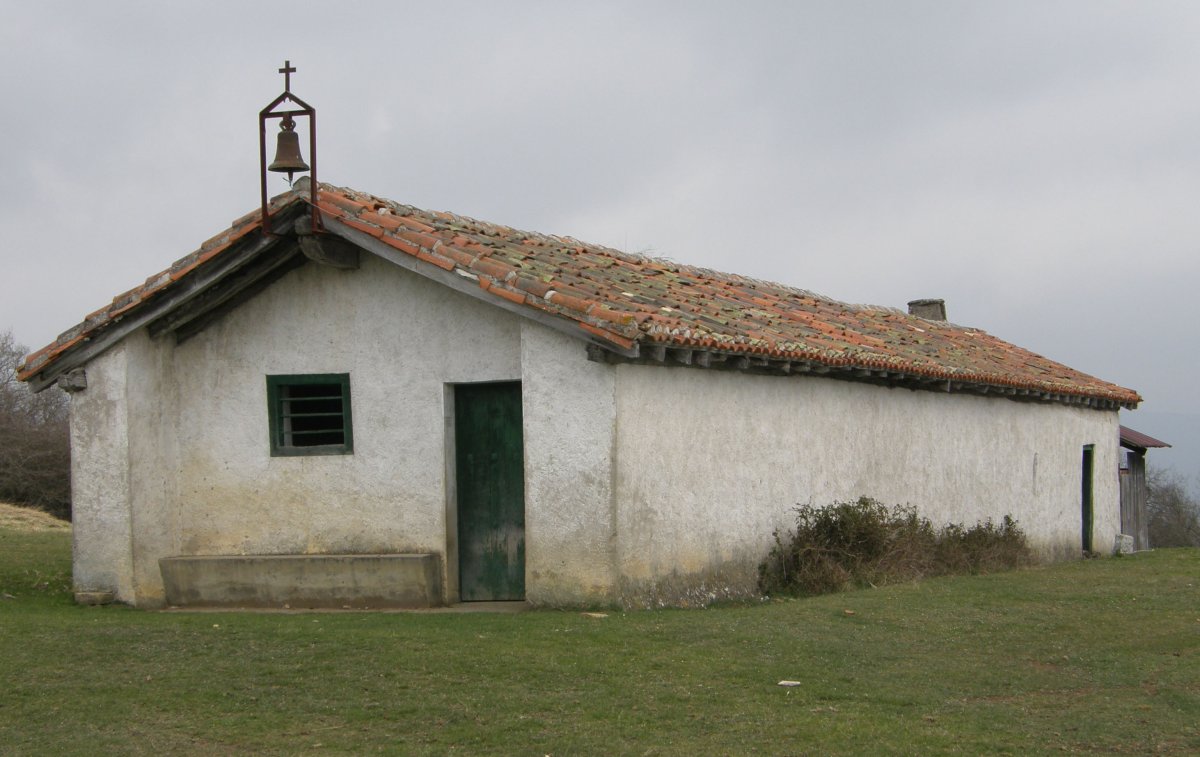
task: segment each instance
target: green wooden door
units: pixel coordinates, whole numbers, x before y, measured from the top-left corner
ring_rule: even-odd
[[[461,601],[523,600],[525,589],[525,564],[523,448],[520,383],[506,383],[459,385],[455,389],[455,437],[460,595]]]

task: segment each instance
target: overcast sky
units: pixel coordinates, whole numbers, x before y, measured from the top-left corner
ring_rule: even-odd
[[[72,2],[0,0],[1,219],[0,326],[34,349],[215,234],[258,203],[257,112],[281,91],[284,58],[298,67],[291,89],[318,109],[320,179],[410,204],[783,282],[842,300],[903,308],[911,298],[944,297],[951,318],[1140,392],[1146,401],[1123,421],[1177,445],[1150,460],[1200,474],[1200,418],[1196,406],[1200,207],[1200,2],[899,2],[383,2]],[[287,189],[272,176],[271,194]]]

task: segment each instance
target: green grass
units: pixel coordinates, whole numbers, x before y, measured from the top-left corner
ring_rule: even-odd
[[[1200,550],[1172,550],[995,575],[957,578],[757,606],[685,611],[612,612],[605,619],[554,610],[515,615],[164,613],[73,606],[67,588],[68,534],[0,532],[0,591],[13,597],[0,599],[0,754],[245,754],[344,753],[557,755],[1123,753],[1200,753]],[[800,681],[798,688],[779,687],[780,679]]]

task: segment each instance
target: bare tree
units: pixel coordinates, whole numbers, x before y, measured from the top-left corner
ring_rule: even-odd
[[[1189,494],[1186,482],[1179,474],[1165,469],[1149,467],[1147,473],[1147,500],[1149,540],[1152,547],[1169,547],[1200,546],[1200,504]]]
[[[26,385],[16,380],[16,370],[28,348],[16,342],[10,329],[0,332],[0,500],[38,507],[61,517],[70,517],[70,451],[69,447],[68,400],[62,392],[52,389],[35,394]]]

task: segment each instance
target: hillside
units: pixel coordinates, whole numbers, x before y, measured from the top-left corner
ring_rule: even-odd
[[[69,531],[71,527],[70,522],[62,520],[42,511],[30,508],[22,507],[0,502],[0,527],[24,532]]]

